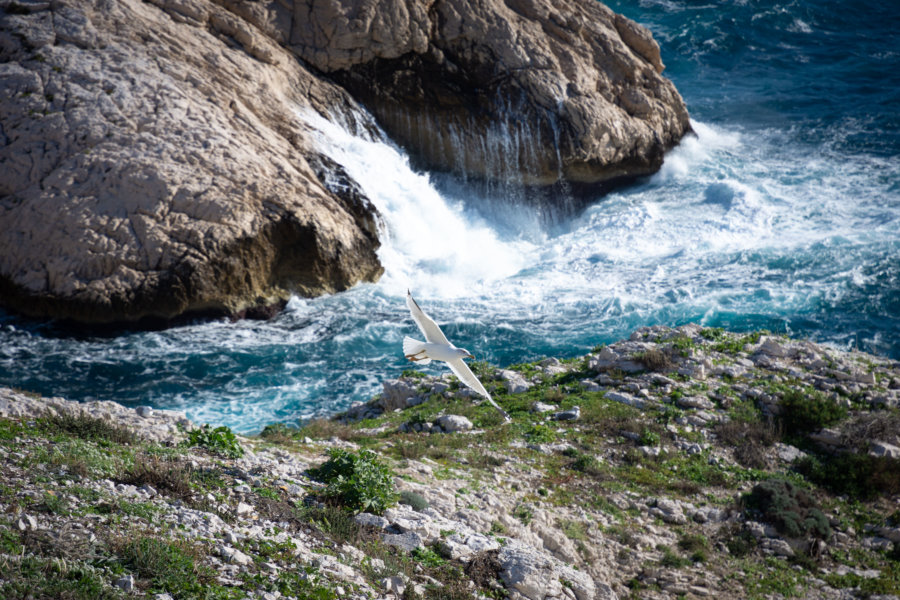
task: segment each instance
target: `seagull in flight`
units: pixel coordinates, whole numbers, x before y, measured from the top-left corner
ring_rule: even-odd
[[[418,305],[408,291],[406,303],[414,320],[426,339],[425,343],[406,336],[403,341],[403,348],[406,358],[418,364],[427,364],[434,360],[445,361],[453,373],[466,385],[482,396],[503,415],[505,422],[511,422],[510,417],[493,399],[463,359],[475,357],[467,350],[462,348],[458,348],[448,341],[446,337],[439,327]]]

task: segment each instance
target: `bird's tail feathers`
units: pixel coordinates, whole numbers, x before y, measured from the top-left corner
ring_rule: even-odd
[[[429,364],[432,359],[425,357],[425,343],[406,336],[403,341],[403,350],[406,357],[410,360],[422,365]]]

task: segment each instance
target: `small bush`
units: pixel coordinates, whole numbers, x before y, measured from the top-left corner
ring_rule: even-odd
[[[652,348],[645,351],[634,355],[633,359],[643,365],[647,370],[655,372],[665,372],[671,369],[674,364],[670,355],[668,352],[656,348]]]
[[[292,441],[298,433],[298,429],[283,423],[268,424],[260,433],[260,437],[272,443],[286,443]]]
[[[182,444],[188,447],[199,446],[213,453],[229,458],[238,458],[244,455],[244,451],[234,434],[228,426],[222,426],[212,429],[208,424],[193,430],[189,432],[188,439]]]
[[[139,487],[146,484],[161,491],[166,491],[177,498],[187,498],[191,496],[193,490],[191,482],[193,470],[189,464],[177,459],[168,459],[146,454],[138,454],[135,458],[133,464],[121,479],[122,483],[134,485]]]
[[[725,446],[733,448],[734,456],[738,463],[747,468],[761,469],[767,467],[766,448],[772,446],[780,437],[778,428],[772,423],[759,421],[751,422],[732,420],[716,426],[715,432],[720,442]]]
[[[570,465],[572,469],[586,474],[595,476],[603,473],[602,463],[592,454],[577,452],[576,450],[573,463]]]
[[[725,543],[731,555],[740,558],[748,555],[756,548],[758,543],[756,538],[748,530],[743,530],[728,539]]]
[[[430,505],[424,497],[414,491],[405,490],[401,492],[400,491],[399,502],[408,506],[417,511],[421,511],[425,509]]]
[[[111,423],[103,419],[80,413],[76,414],[64,413],[49,416],[41,421],[42,429],[49,433],[60,432],[85,440],[102,443],[133,444],[136,440],[136,436],[130,430]]]
[[[661,441],[661,437],[659,433],[649,428],[644,428],[641,433],[637,443],[641,446],[651,446],[655,447],[660,445]]]
[[[353,511],[365,511],[379,514],[396,502],[398,496],[395,490],[391,470],[379,461],[373,451],[361,450],[356,453],[337,448],[329,450],[329,459],[319,467],[310,470],[310,477],[326,484],[323,495]]]
[[[690,565],[690,560],[684,558],[675,553],[670,547],[662,545],[656,548],[662,552],[662,556],[660,560],[660,565],[669,568],[681,568]]]
[[[789,537],[797,538],[811,536],[827,540],[831,534],[831,527],[826,517],[816,506],[812,497],[789,481],[774,479],[757,484],[750,493],[744,495],[743,502],[746,510],[751,516],[773,524],[778,531]]]
[[[536,424],[526,431],[525,436],[528,441],[534,443],[554,443],[557,439],[557,434],[555,429],[546,425]]]
[[[817,390],[807,390],[791,389],[783,395],[781,403],[781,412],[779,419],[787,435],[803,435],[823,428],[838,422],[847,416],[847,408],[828,398]]]
[[[797,462],[796,469],[811,481],[837,494],[846,495],[854,499],[871,500],[883,494],[889,496],[900,494],[900,459],[885,457],[878,457],[862,454],[845,453],[820,457],[809,456]]]

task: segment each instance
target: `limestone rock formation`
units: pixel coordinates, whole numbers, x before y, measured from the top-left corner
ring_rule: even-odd
[[[427,166],[493,181],[542,186],[565,182],[592,184],[650,173],[690,127],[684,103],[662,72],[659,50],[648,31],[593,0],[381,0],[375,3],[339,0],[0,0],[0,305],[31,315],[99,322],[173,317],[195,312],[234,313],[280,304],[292,293],[311,295],[337,291],[380,275],[375,210],[343,169],[315,150],[299,112],[306,111],[357,123],[356,101],[342,85],[373,112],[387,132]]]
[[[375,113],[385,130],[429,167],[474,175],[488,180],[543,185],[564,181],[589,184],[653,173],[661,165],[663,152],[675,145],[690,128],[686,107],[672,83],[660,75],[664,68],[657,45],[648,30],[593,0],[386,0],[362,3],[345,0],[296,0],[289,44],[302,58],[338,80]]]
[[[338,291],[380,275],[374,207],[350,184],[330,192],[319,175],[340,175],[339,168],[314,152],[298,110],[338,114],[355,106],[346,92],[308,72],[261,28],[209,0],[69,0],[65,2],[7,3],[0,22],[0,303],[23,313],[97,322],[173,316],[198,311],[233,313],[284,301],[292,291],[307,295]]]

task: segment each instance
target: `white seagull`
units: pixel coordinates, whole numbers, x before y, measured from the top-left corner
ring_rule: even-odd
[[[482,384],[463,360],[465,358],[475,358],[467,349],[458,348],[449,342],[435,321],[423,312],[408,291],[406,302],[414,320],[425,337],[425,343],[405,336],[403,343],[403,348],[406,358],[418,364],[427,364],[434,360],[445,361],[453,373],[466,385],[487,399],[503,416],[506,422],[512,421],[508,415],[491,397]]]

